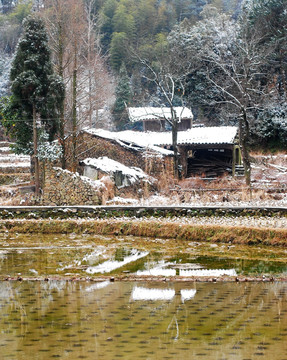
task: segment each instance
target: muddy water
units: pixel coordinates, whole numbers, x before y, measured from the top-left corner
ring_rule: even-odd
[[[280,360],[287,359],[287,283],[163,283],[100,283],[55,281],[0,282],[0,337],[1,359],[15,359],[20,360],[35,359],[42,360],[59,358],[64,359],[202,359],[208,360],[239,359],[273,359]]]
[[[239,246],[224,244],[216,244],[188,242],[177,242],[173,240],[136,238],[132,237],[98,237],[86,235],[40,236],[35,235],[25,236],[19,234],[12,237],[7,235],[1,239],[0,248],[0,278],[20,276],[27,277],[49,277],[53,276],[68,277],[91,277],[129,274],[142,276],[149,275],[156,276],[160,275],[167,276],[183,276],[258,275],[287,276],[287,270],[286,249],[257,247]]]
[[[173,282],[109,282],[51,280],[55,274],[60,279],[78,276],[86,278],[116,274],[180,276],[198,275],[239,274],[264,275],[273,274],[274,278],[287,272],[286,249],[236,246],[157,239],[98,237],[84,235],[54,236],[28,236],[7,234],[1,238],[0,257],[0,359],[14,359],[18,360],[79,359],[193,359],[217,360],[230,359],[266,359],[287,360],[287,282],[238,283],[234,282],[219,283]],[[48,276],[50,281],[2,281],[9,276],[38,278]]]

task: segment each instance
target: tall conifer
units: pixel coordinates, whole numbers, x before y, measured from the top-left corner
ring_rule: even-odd
[[[37,169],[38,165],[37,148],[37,127],[42,126],[48,133],[51,141],[57,131],[58,123],[59,111],[64,98],[64,86],[60,77],[54,75],[50,55],[50,51],[48,45],[48,39],[43,21],[39,18],[30,16],[24,21],[24,33],[18,44],[15,57],[13,61],[10,76],[12,84],[12,102],[11,106],[17,114],[17,118],[9,125],[16,139],[16,145],[19,151],[25,150],[33,154],[35,162],[35,171],[36,193],[39,189]]]
[[[119,130],[123,129],[127,122],[128,122],[128,118],[126,108],[129,104],[131,100],[131,95],[132,97],[131,91],[130,80],[128,76],[125,64],[123,63],[121,67],[119,75],[119,80],[116,89],[116,100],[114,105],[113,112],[114,117],[116,126]]]

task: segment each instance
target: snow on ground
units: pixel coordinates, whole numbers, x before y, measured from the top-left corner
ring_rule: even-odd
[[[117,196],[112,199],[107,201],[106,200],[106,205],[119,205],[117,204],[126,205],[139,205],[139,200],[137,199],[129,198],[125,198]]]
[[[176,183],[171,184],[166,188],[156,193],[151,193],[149,197],[134,199],[134,201],[128,200],[129,204],[145,206],[216,206],[220,207],[225,206],[240,206],[287,207],[287,154],[281,154],[273,155],[252,155],[252,197],[246,187],[244,177],[235,178],[229,177],[224,177],[211,180],[204,180],[199,177],[184,179]],[[117,204],[124,204],[125,198],[122,203],[118,197]],[[205,191],[209,189],[215,191]]]

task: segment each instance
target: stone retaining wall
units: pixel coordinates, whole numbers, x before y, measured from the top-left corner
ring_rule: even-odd
[[[104,194],[107,190],[105,184],[101,181],[93,181],[76,173],[69,172],[68,170],[63,170],[60,168],[55,168],[49,167],[46,171],[43,189],[43,205],[98,205],[102,204]]]

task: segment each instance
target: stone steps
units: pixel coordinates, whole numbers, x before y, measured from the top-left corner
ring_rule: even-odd
[[[1,141],[0,144],[0,185],[9,185],[25,183],[30,180],[30,156],[24,155],[20,155],[14,154],[11,148],[12,143],[5,141]]]
[[[30,182],[30,178],[31,178],[30,172],[28,173],[23,173],[5,174],[1,174],[0,172],[0,185],[7,185],[20,184],[28,182]]]
[[[15,174],[19,173],[24,174],[30,173],[30,166],[24,165],[23,166],[19,165],[16,166],[12,164],[8,164],[3,166],[4,165],[0,163],[0,174],[5,174],[3,175],[10,174]]]

